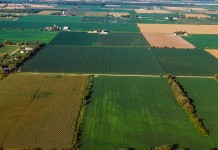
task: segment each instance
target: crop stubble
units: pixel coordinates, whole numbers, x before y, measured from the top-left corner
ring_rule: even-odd
[[[84,90],[88,83],[88,76],[60,76],[32,75],[25,75],[21,74],[19,75],[11,75],[0,82],[1,97],[0,104],[0,143],[2,143],[4,148],[32,148],[36,147],[49,148],[70,148],[73,138],[76,121],[82,100],[81,100],[84,95]]]
[[[181,24],[183,25],[177,24],[138,24],[138,26],[141,32],[154,33],[173,33],[177,31],[185,31],[191,34],[218,34],[218,25],[193,25]]]
[[[172,34],[167,34],[151,33],[143,33],[143,35],[149,43],[151,46],[156,47],[161,47],[159,48],[163,47],[176,48],[185,48],[192,49],[196,47],[194,46],[179,36]]]

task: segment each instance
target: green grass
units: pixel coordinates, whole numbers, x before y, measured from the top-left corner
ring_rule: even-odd
[[[85,32],[60,32],[50,43],[50,45],[65,45],[84,46],[147,46],[149,45],[141,33],[111,33],[107,35],[96,34],[92,34]]]
[[[218,138],[214,139],[210,137],[204,137],[197,133],[194,127],[190,122],[185,112],[184,111],[174,98],[165,78],[125,77],[98,77],[94,79],[93,93],[91,96],[91,101],[86,107],[82,125],[81,150],[94,149],[114,150],[121,148],[128,148],[132,147],[139,150],[150,147],[159,146],[165,144],[171,144],[169,145],[178,144],[180,148],[200,149],[205,149],[216,144]]]
[[[209,75],[211,76],[218,72],[218,63],[217,59],[212,56],[203,50],[199,50],[177,49],[172,49],[167,48],[163,49],[152,49],[152,52],[155,58],[159,61],[161,66],[165,71],[165,73],[171,73],[177,75]]]
[[[198,35],[193,34],[189,36],[184,36],[183,38],[191,43],[196,46],[196,47],[206,49],[204,48],[214,49],[218,48],[218,35],[204,35],[206,34]]]
[[[211,148],[213,148],[217,147],[218,139],[218,119],[216,116],[218,112],[218,103],[217,99],[218,95],[218,82],[213,79],[201,79],[183,78],[177,78],[177,79],[184,88],[187,93],[189,97],[193,99],[193,104],[196,106],[197,114],[203,121],[207,129],[209,129],[210,133],[209,137],[206,138],[207,143],[210,143]]]
[[[10,21],[0,21],[0,29],[32,29],[36,30],[43,29],[47,26],[51,26],[55,24],[58,26],[62,27],[64,26],[68,26],[70,27],[72,31],[81,31],[98,30],[109,30],[113,32],[139,32],[139,30],[136,24],[128,23],[129,24],[111,23],[97,23],[71,22],[62,22],[64,21],[58,22],[51,21],[49,22],[43,22],[25,21],[19,21],[19,20],[14,22]]]
[[[14,42],[18,42],[21,41],[23,42],[27,40],[31,42],[34,42],[35,40],[39,40],[40,43],[48,43],[56,36],[57,32],[38,31],[27,31],[11,30],[0,30],[0,42],[4,42],[2,41],[6,40]]]
[[[0,53],[10,53],[16,50],[17,48],[18,50],[18,46],[2,46],[4,47],[0,47]]]
[[[59,22],[81,22],[79,21],[83,18],[82,17],[74,16],[60,16],[44,15],[27,15],[29,16],[24,16],[19,19],[19,21],[23,21],[27,22],[25,21],[36,22],[54,22],[52,23],[57,24]]]
[[[104,73],[127,74],[156,74],[163,73],[163,71],[159,65],[155,58],[153,58],[150,52],[144,48],[130,47],[82,47],[76,46],[78,47],[72,46],[47,46],[39,51],[36,56],[29,60],[25,62],[23,66],[23,70],[29,72],[51,72],[82,73]]]

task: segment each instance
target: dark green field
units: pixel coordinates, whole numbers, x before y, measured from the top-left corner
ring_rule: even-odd
[[[60,32],[50,43],[50,45],[65,45],[84,46],[146,46],[150,45],[148,43],[142,35],[141,33],[111,33],[107,35],[105,35],[83,32]]]
[[[26,41],[33,42],[36,40],[39,40],[40,43],[48,43],[56,36],[58,32],[54,32],[40,31],[27,31],[11,30],[0,30],[0,43],[4,41],[5,40],[7,40],[13,42],[17,42],[22,41],[22,42]]]
[[[108,17],[109,16],[103,17],[90,17],[84,16],[86,17],[83,17],[81,21],[84,22],[93,22],[108,23],[136,23],[139,21],[135,18],[122,18]]]
[[[209,75],[213,76],[214,74],[218,72],[218,63],[217,59],[213,57],[209,54],[203,50],[194,50],[180,49],[182,50],[176,49],[171,49],[165,48],[167,49],[152,49],[153,54],[160,63],[161,67],[165,70],[165,73],[171,73],[177,75]]]
[[[188,36],[183,36],[184,39],[188,41],[194,45],[199,48],[203,48],[214,49],[218,48],[218,35],[194,35],[195,34]]]
[[[130,148],[142,149],[167,144],[173,145],[174,144],[178,144],[180,148],[201,149],[212,148],[218,143],[217,136],[210,137],[205,137],[197,133],[194,127],[190,122],[186,114],[178,104],[174,98],[165,78],[125,77],[98,77],[94,79],[93,93],[91,96],[91,101],[86,107],[85,113],[82,126],[81,150],[94,149],[98,149],[113,150],[121,148]],[[213,128],[216,129],[217,125]]]
[[[105,73],[128,74],[156,74],[163,73],[163,71],[156,60],[149,51],[144,48],[130,47],[90,47],[56,46],[47,46],[39,51],[36,56],[29,60],[24,63],[23,67],[22,67],[24,71],[31,72],[55,72],[76,73]]]
[[[24,21],[27,22],[25,21],[36,22],[53,22],[57,24],[59,22],[80,22],[82,18],[83,17],[73,16],[60,16],[44,15],[29,15],[27,16],[22,17],[18,20],[20,21]]]
[[[109,30],[113,32],[139,32],[139,30],[136,24],[124,24],[122,25],[118,23],[101,23],[75,22],[62,22],[64,21],[58,22],[51,21],[49,22],[43,22],[25,21],[21,21],[17,20],[16,23],[12,21],[0,21],[0,29],[34,29],[36,30],[43,29],[48,26],[51,26],[55,24],[61,27],[66,26],[70,27],[72,31],[81,31],[100,30]]]

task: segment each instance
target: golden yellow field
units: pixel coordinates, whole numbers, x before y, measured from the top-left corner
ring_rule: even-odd
[[[192,18],[197,18],[199,19],[204,18],[202,19],[208,18],[212,18],[210,16],[203,14],[185,14],[186,19],[187,18],[191,17]]]
[[[213,56],[218,59],[218,49],[205,49],[207,52]]]
[[[108,15],[112,15],[112,16],[116,17],[129,16],[130,14],[129,13],[125,13],[115,12],[109,12]]]
[[[171,13],[169,11],[165,10],[145,10],[139,9],[135,9],[135,12],[140,13],[158,13],[162,14]]]
[[[45,149],[50,149],[55,148],[60,149],[67,148],[71,148],[76,122],[84,94],[84,91],[88,85],[89,81],[89,76],[77,76],[45,75],[12,74],[0,81],[0,119],[0,142],[4,148],[28,148],[41,147]]]
[[[61,11],[48,11],[44,10],[36,14],[43,15],[49,15],[53,13],[57,13]]]
[[[136,25],[138,26],[141,32],[152,33],[173,33],[177,31],[185,31],[191,34],[218,34],[218,25],[195,25],[177,24],[140,24]]]
[[[167,34],[151,33],[143,33],[143,35],[147,41],[148,41],[151,46],[161,48],[165,47],[174,48],[192,49],[196,47],[194,46],[179,36],[172,34]]]

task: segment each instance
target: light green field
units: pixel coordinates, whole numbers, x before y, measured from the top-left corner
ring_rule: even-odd
[[[40,43],[48,43],[55,37],[58,32],[54,32],[40,31],[27,31],[11,30],[0,30],[0,40],[1,44],[4,40],[7,40],[13,42],[21,42],[19,41],[23,42],[28,40],[30,42],[34,42],[35,40],[39,40]]]
[[[4,47],[0,47],[0,53],[10,53],[16,50],[17,48],[18,50],[18,46],[2,46]]]
[[[212,147],[217,147],[218,141],[218,118],[216,117],[218,112],[218,100],[217,102],[218,94],[218,81],[217,81],[213,79],[201,79],[183,78],[177,78],[177,79],[184,88],[188,95],[188,96],[192,98],[194,106],[195,105],[196,106],[197,114],[203,121],[207,129],[209,129],[210,135],[204,140],[210,141],[211,148]]]
[[[205,137],[197,133],[194,127],[190,122],[188,117],[184,111],[174,98],[165,78],[154,78],[132,77],[99,77],[94,78],[93,93],[91,96],[91,101],[86,107],[85,113],[83,121],[81,141],[81,150],[94,149],[114,150],[121,148],[129,148],[131,147],[140,150],[145,148],[157,146],[165,144],[178,144],[180,148],[203,149],[214,147],[218,140],[213,137]]]

